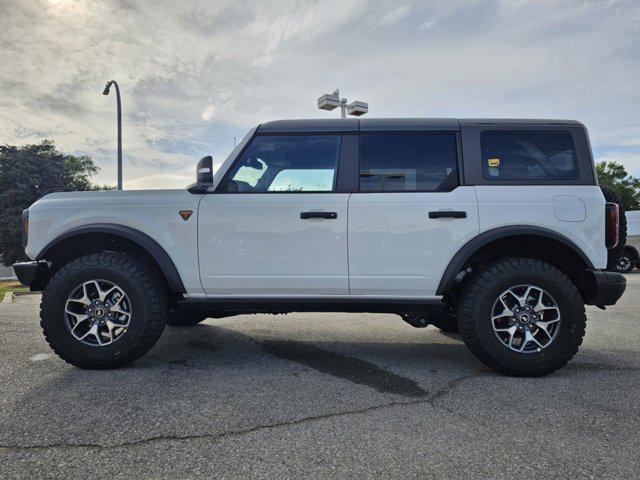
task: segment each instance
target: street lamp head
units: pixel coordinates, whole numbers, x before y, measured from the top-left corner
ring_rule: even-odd
[[[108,81],[103,91],[103,95],[109,95],[111,85],[113,84],[113,81]]]
[[[333,94],[326,94],[319,97],[317,101],[319,109],[326,110],[332,110],[340,106],[340,101],[339,94],[336,90]]]
[[[368,113],[368,103],[360,101],[355,101],[347,106],[347,114],[355,116],[361,116]]]

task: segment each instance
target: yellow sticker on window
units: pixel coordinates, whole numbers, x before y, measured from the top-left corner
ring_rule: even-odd
[[[500,159],[498,158],[489,158],[488,161],[488,166],[491,167],[499,167],[500,163]]]

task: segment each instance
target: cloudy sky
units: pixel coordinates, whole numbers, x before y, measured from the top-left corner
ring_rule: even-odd
[[[620,160],[635,175],[640,176],[640,1],[516,0],[413,1],[349,0],[327,1],[270,1],[49,0],[0,0],[0,143],[23,144],[50,138],[64,151],[91,155],[102,169],[95,181],[115,184],[115,97],[101,95],[106,80],[117,79],[122,87],[124,111],[125,188],[179,188],[192,181],[196,160],[210,153],[219,164],[246,130],[257,123],[274,119],[336,116],[336,112],[320,112],[315,106],[317,96],[338,87],[345,96],[370,102],[370,117],[408,116],[425,117],[530,117],[579,119],[588,125],[597,159]]]

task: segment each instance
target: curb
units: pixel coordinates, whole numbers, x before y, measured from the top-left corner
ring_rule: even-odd
[[[1,303],[3,304],[7,304],[12,303],[13,299],[13,292],[6,292]]]

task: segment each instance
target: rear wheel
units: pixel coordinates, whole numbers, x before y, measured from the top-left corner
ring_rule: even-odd
[[[580,293],[568,277],[558,269],[542,261],[524,258],[508,258],[491,264],[471,278],[459,301],[458,318],[461,336],[474,355],[485,364],[499,372],[513,376],[541,376],[552,372],[567,364],[578,350],[585,332],[586,320],[584,306]]]
[[[41,305],[41,325],[46,339],[54,351],[65,361],[81,368],[96,369],[108,369],[127,365],[145,353],[156,343],[164,329],[168,308],[166,289],[157,273],[140,259],[119,253],[94,253],[75,259],[56,272],[43,293]]]

